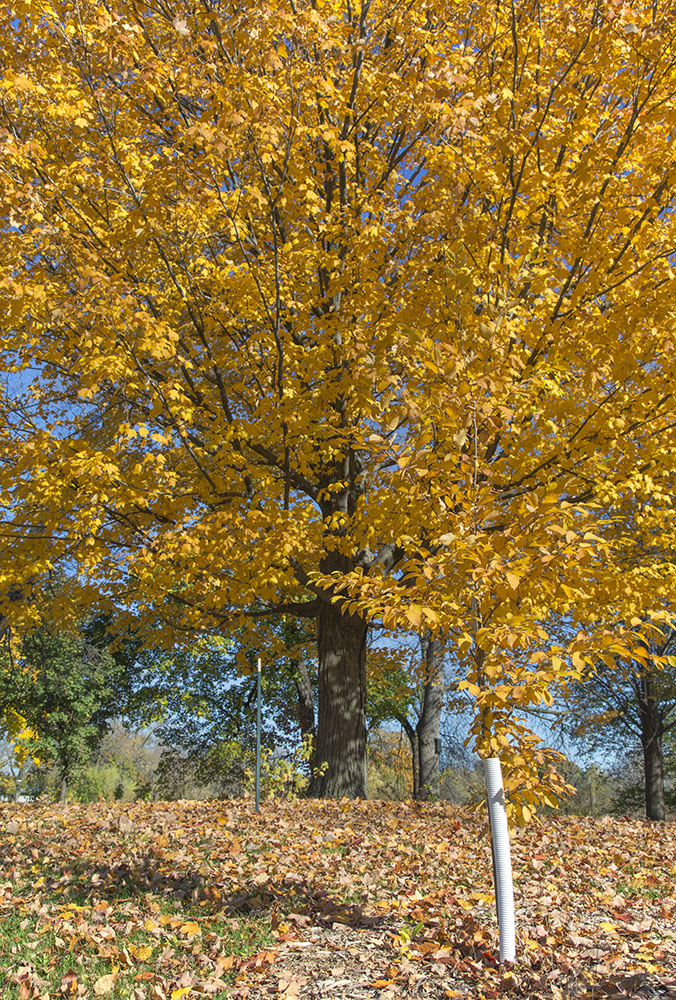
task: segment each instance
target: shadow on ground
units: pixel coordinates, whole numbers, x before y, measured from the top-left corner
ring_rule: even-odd
[[[109,865],[93,864],[83,861],[68,865],[58,877],[47,878],[45,888],[48,892],[59,891],[65,901],[84,906],[103,899],[111,902],[144,901],[148,896],[173,902],[205,916],[220,914],[227,918],[269,912],[293,913],[317,924],[340,923],[355,927],[378,926],[389,922],[380,917],[364,915],[359,905],[334,899],[323,887],[305,878],[271,877],[237,884],[207,880],[195,867],[170,872],[151,855],[132,863],[124,862]]]

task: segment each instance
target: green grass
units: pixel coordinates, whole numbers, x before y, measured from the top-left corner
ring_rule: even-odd
[[[151,983],[156,975],[167,981],[179,978],[185,968],[193,966],[202,953],[214,958],[232,956],[245,959],[272,945],[270,914],[265,910],[253,911],[230,918],[222,915],[205,916],[204,909],[196,905],[176,907],[163,900],[145,900],[153,911],[143,923],[136,923],[124,934],[124,914],[114,913],[116,928],[106,921],[91,922],[97,911],[89,904],[73,903],[72,898],[44,893],[40,901],[40,913],[20,904],[15,910],[6,912],[0,924],[0,986],[2,1000],[18,1000],[20,984],[9,980],[27,966],[36,977],[40,992],[60,996],[64,977],[70,972],[91,991],[95,982],[104,975],[115,974],[115,986],[105,995],[112,1000],[127,1000],[137,985]],[[237,968],[224,968],[218,977],[227,983],[234,979]],[[193,922],[199,924],[200,934],[183,934],[180,928]],[[154,933],[146,927],[148,919],[156,926]],[[228,996],[226,992],[211,994],[215,998]],[[116,937],[108,936],[113,929]]]
[[[639,881],[635,882],[618,879],[615,886],[616,893],[630,899],[642,898],[652,900],[657,900],[669,897],[671,893],[667,887],[658,887],[646,885]]]

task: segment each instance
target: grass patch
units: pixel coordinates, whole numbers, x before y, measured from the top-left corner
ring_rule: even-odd
[[[617,894],[625,897],[629,899],[634,899],[641,898],[651,900],[658,900],[666,898],[671,895],[670,891],[665,887],[659,887],[647,885],[640,881],[630,882],[620,879],[615,886]]]
[[[4,1000],[19,1000],[30,995],[76,996],[79,985],[91,992],[97,982],[111,1000],[133,997],[135,990],[158,982],[169,997],[189,968],[203,968],[206,978],[231,984],[241,963],[273,945],[270,914],[262,909],[229,917],[223,914],[205,915],[203,908],[191,901],[184,905],[148,894],[142,897],[142,909],[132,899],[101,899],[57,880],[55,892],[41,885],[39,897],[29,904],[22,900],[4,912],[0,925],[0,992]],[[217,998],[227,993],[211,993]]]

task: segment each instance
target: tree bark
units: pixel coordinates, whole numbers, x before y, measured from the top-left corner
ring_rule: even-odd
[[[297,695],[297,718],[303,740],[309,737],[315,738],[315,717],[313,692],[309,674],[305,664],[301,660],[293,662],[295,678],[295,684]]]
[[[666,820],[666,813],[663,768],[663,760],[661,744],[661,740],[654,738],[647,743],[643,745],[645,781],[646,789],[646,817],[651,820],[662,821]]]
[[[309,792],[312,796],[330,798],[365,798],[367,793],[366,737],[366,647],[367,623],[358,616],[342,615],[336,605],[322,599],[318,617],[318,717],[315,758],[315,769]]]
[[[644,761],[646,816],[649,820],[664,821],[666,816],[662,746],[663,724],[658,703],[652,688],[652,678],[646,672],[642,679],[642,694],[640,710],[641,724],[641,739]]]
[[[309,771],[311,776],[316,765],[316,732],[314,699],[312,685],[306,665],[303,660],[293,661],[297,696],[297,717],[304,747],[310,746],[310,754],[308,760]]]
[[[439,793],[440,770],[436,742],[440,734],[440,725],[443,702],[443,645],[440,640],[426,636],[421,643],[424,662],[424,674],[420,712],[415,727],[405,716],[396,716],[409,740],[412,756],[413,786],[413,797],[417,800],[437,797]]]
[[[408,719],[402,716],[398,720],[406,733],[411,747],[412,761],[413,798],[417,800],[420,796],[420,787],[419,738],[417,730],[414,728]]]
[[[426,636],[422,641],[422,647],[425,669],[421,711],[417,725],[419,770],[418,793],[415,797],[423,799],[436,798],[439,794],[440,770],[436,742],[439,737],[443,698],[443,645],[439,639]]]

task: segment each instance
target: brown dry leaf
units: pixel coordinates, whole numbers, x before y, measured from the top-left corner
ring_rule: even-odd
[[[278,983],[278,992],[287,1000],[295,1000],[300,994],[301,989],[305,981],[294,978],[295,979],[287,980],[281,979]]]
[[[118,975],[111,973],[99,977],[94,984],[93,989],[95,996],[104,996],[110,993],[114,989]]]

